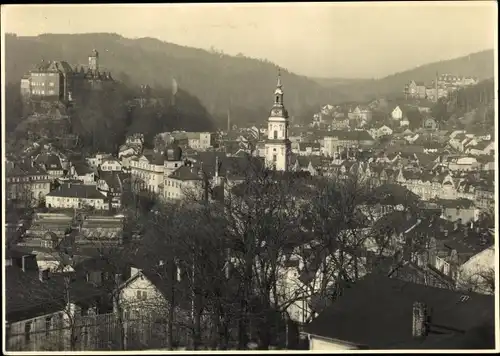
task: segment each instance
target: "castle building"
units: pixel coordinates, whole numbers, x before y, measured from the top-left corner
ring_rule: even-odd
[[[74,70],[66,61],[47,61],[43,60],[38,64],[21,79],[21,94],[23,98],[38,102],[42,101],[47,102],[58,101],[66,104],[73,101],[74,96],[78,94],[80,90],[89,85],[93,89],[97,89],[101,88],[103,82],[113,82],[113,79],[109,73],[99,71],[99,54],[95,49],[88,59],[88,68],[86,72],[82,66],[79,71],[76,66]]]
[[[270,112],[270,115],[268,119],[268,136],[265,142],[265,161],[267,167],[280,171],[287,171],[290,169],[291,159],[291,142],[288,137],[289,129],[289,118],[288,113],[284,105],[283,98],[284,95],[282,86],[280,73],[278,73],[277,87],[274,93],[274,104]]]

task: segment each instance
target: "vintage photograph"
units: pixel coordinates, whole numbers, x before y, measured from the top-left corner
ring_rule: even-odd
[[[497,290],[499,261],[496,212],[498,11],[496,1],[357,2],[305,3],[73,4],[1,5],[3,300],[2,344],[4,353],[36,351],[93,352],[209,351],[224,352],[267,350],[305,352],[470,350],[471,354],[499,348]]]

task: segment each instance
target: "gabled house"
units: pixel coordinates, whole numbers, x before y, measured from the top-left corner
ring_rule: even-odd
[[[130,183],[130,175],[122,172],[112,171],[104,171],[99,173],[99,176],[96,185],[97,189],[101,192],[106,196],[111,199],[111,203],[112,207],[117,209],[121,207],[121,197],[124,192],[126,188]]]
[[[88,165],[85,161],[78,161],[75,160],[71,161],[70,166],[68,177],[77,180],[81,180],[85,184],[90,185],[95,184],[95,170]]]
[[[400,106],[396,106],[391,112],[391,118],[394,120],[402,120],[403,116],[403,111]]]
[[[123,170],[122,163],[116,158],[107,158],[102,160],[102,162],[98,167],[100,171],[111,171],[120,172]]]

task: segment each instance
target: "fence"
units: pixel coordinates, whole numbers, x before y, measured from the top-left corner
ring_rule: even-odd
[[[168,328],[167,321],[163,318],[137,317],[130,317],[121,322],[115,313],[104,314],[79,317],[77,321],[69,325],[60,318],[49,324],[45,323],[46,318],[42,318],[41,322],[32,322],[27,330],[25,321],[8,326],[7,341],[7,351],[99,351],[164,349],[168,347],[167,342]],[[172,332],[173,348],[178,349],[190,348],[192,339],[191,335],[192,329],[185,323],[176,322],[172,326]],[[201,322],[201,348],[208,349],[211,342],[218,337],[218,331],[213,327],[212,322],[208,316],[203,316]],[[227,348],[232,349],[237,348],[237,329],[231,326]],[[279,339],[284,339],[284,335],[280,335]]]
[[[123,338],[123,349],[130,350],[136,350],[167,347],[167,323],[145,317],[138,317],[121,322],[114,313],[97,315],[80,317],[75,323],[61,322],[52,323],[50,326],[43,323],[32,323],[31,328],[27,330],[24,323],[16,323],[21,325],[11,325],[7,338],[7,351],[93,351],[120,350]],[[189,334],[185,327],[173,324],[173,338],[179,347],[188,345]]]

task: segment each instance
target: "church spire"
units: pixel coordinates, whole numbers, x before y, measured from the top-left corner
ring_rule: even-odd
[[[277,84],[277,88],[281,89],[282,87],[281,80],[281,76],[280,69],[278,66],[278,71]]]

